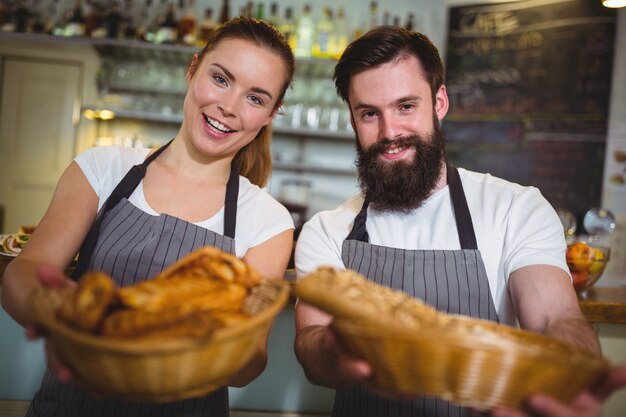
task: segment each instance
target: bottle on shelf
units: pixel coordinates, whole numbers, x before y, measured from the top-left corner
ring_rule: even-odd
[[[350,41],[350,31],[345,15],[345,11],[343,7],[339,6],[337,10],[337,18],[335,19],[336,39],[335,50],[333,56],[337,59],[339,58],[347,46]]]
[[[43,7],[41,4],[41,0],[32,0],[32,10],[31,17],[30,28],[33,33],[44,33],[46,24],[44,14]]]
[[[254,16],[254,17],[259,20],[265,20],[265,14],[264,3],[260,2],[258,3],[257,4],[256,10]]]
[[[187,0],[187,6],[185,9],[183,17],[180,19],[178,27],[178,39],[179,43],[186,45],[196,45],[196,20],[194,10],[194,4],[193,0]],[[184,3],[184,0],[179,0],[181,7]]]
[[[405,26],[404,26],[406,30],[413,31],[414,29],[414,15],[413,13],[409,13],[407,17],[407,20]]]
[[[104,5],[98,2],[92,3],[85,18],[85,37],[103,38],[107,36],[107,23],[106,21],[107,15],[112,9],[112,7],[118,7],[113,5],[113,0],[109,0],[110,6],[106,12]]]
[[[252,1],[248,1],[242,9],[240,15],[244,17],[250,17],[248,18],[254,17],[254,5]]]
[[[157,0],[146,0],[142,8],[141,6],[141,11],[138,28],[137,29],[137,35],[138,39],[148,42],[154,42],[155,36],[159,23],[158,19],[159,15],[158,8],[156,5]]]
[[[136,6],[138,0],[125,0],[124,6],[124,10],[122,13],[122,26],[120,30],[120,36],[126,39],[134,40],[138,39],[138,27],[137,22],[141,20],[140,12]]]
[[[296,30],[296,25],[293,14],[293,10],[290,6],[285,9],[285,14],[284,19],[280,23],[279,30],[285,37],[292,50],[295,50],[295,44],[296,38],[295,34]]]
[[[64,35],[68,37],[80,37],[85,36],[85,15],[83,9],[82,0],[76,0],[75,4],[73,8],[70,16],[65,26]]]
[[[199,33],[197,39],[198,46],[204,46],[216,28],[216,23],[213,17],[213,8],[206,8],[205,10],[204,17],[201,22],[199,29]]]
[[[176,19],[175,11],[175,7],[173,3],[168,3],[164,18],[159,27],[156,33],[155,39],[155,43],[162,44],[175,44],[177,40],[178,23]]]
[[[59,36],[63,34],[64,27],[63,20],[63,11],[59,0],[51,0],[48,7],[45,20],[45,27],[44,32],[48,34]]]
[[[220,13],[219,22],[220,24],[226,22],[230,20],[230,5],[229,0],[223,0]]]
[[[14,30],[22,33],[31,31],[31,19],[32,13],[26,1],[27,0],[20,0],[14,11],[14,19],[15,23]]]
[[[369,6],[368,17],[368,21],[367,30],[369,30],[379,26],[378,13],[378,5],[376,1],[371,1]]]
[[[106,37],[112,39],[116,39],[120,38],[123,19],[122,13],[120,12],[119,5],[116,1],[113,0],[109,6],[104,19],[105,23],[106,33]]]
[[[385,26],[390,25],[391,23],[391,16],[389,11],[385,11],[383,14],[383,18],[382,25]]]
[[[315,41],[315,23],[312,16],[310,4],[304,4],[303,11],[297,21],[295,37],[295,45],[294,56],[302,58],[311,57],[314,43]]]
[[[280,18],[278,8],[278,4],[277,2],[273,2],[270,6],[270,12],[267,18],[267,22],[271,25],[277,28],[281,27],[280,26]]]
[[[322,18],[316,23],[315,38],[312,53],[316,57],[326,58],[330,57],[336,53],[336,33],[332,15],[332,11],[329,7],[325,7],[323,11]]]

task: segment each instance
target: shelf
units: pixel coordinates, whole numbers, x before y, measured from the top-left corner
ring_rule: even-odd
[[[200,51],[199,47],[186,46],[182,45],[156,44],[141,41],[112,39],[106,38],[67,37],[42,34],[28,33],[0,32],[0,39],[5,40],[20,40],[61,45],[68,44],[91,46],[102,56],[118,59],[135,60],[156,59],[172,63],[180,64],[182,58],[185,62],[189,62],[194,53]]]
[[[183,116],[179,114],[167,115],[151,112],[122,109],[111,106],[101,106],[87,105],[82,107],[82,111],[89,110],[97,111],[108,110],[114,112],[116,118],[123,119],[130,119],[142,121],[157,122],[179,124],[183,122]],[[335,132],[320,130],[297,128],[290,128],[274,126],[273,133],[291,136],[319,138],[334,140],[351,141],[355,138],[353,132]]]
[[[340,169],[323,167],[319,167],[307,166],[300,163],[273,162],[272,166],[274,170],[288,171],[296,173],[319,174],[329,175],[334,176],[343,176],[356,177],[357,174],[356,169]]]
[[[127,85],[119,83],[115,83],[111,82],[106,84],[107,91],[124,92],[143,94],[157,94],[172,95],[183,96],[186,94],[186,90],[182,90],[179,88],[166,88],[158,86],[134,85]]]
[[[179,124],[183,122],[183,116],[175,114],[171,115],[167,115],[158,113],[142,111],[121,109],[115,107],[103,106],[91,106],[87,105],[82,107],[82,111],[89,110],[97,111],[108,110],[115,113],[115,118],[124,119],[129,119],[141,121],[158,122],[164,123]]]
[[[355,140],[355,135],[353,131],[331,131],[318,129],[302,128],[293,128],[274,125],[272,128],[274,133],[302,137],[310,137],[330,139],[334,140],[351,141]]]

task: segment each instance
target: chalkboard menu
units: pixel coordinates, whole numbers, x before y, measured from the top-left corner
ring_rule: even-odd
[[[566,208],[579,215],[600,204],[616,24],[616,11],[602,6],[600,1],[580,0],[546,1],[529,0],[523,1],[450,8],[446,68],[446,84],[451,107],[443,124],[451,160],[459,166],[495,175],[521,184],[537,186],[555,208]]]

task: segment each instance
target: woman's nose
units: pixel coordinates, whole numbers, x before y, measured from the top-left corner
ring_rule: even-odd
[[[236,104],[234,99],[232,98],[224,97],[217,105],[218,109],[221,111],[224,116],[234,116],[236,111]]]

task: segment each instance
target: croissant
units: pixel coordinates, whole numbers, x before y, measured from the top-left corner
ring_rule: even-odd
[[[73,325],[78,328],[86,331],[93,332],[100,326],[105,314],[114,301],[116,294],[116,287],[114,283],[107,274],[100,272],[89,272],[83,276],[79,282],[76,290],[65,298],[58,311],[58,317],[62,320]]]
[[[88,273],[81,278],[77,290],[66,298],[58,311],[58,318],[79,329],[113,338],[149,337],[158,338],[168,338],[185,336],[198,337],[207,336],[219,328],[243,322],[258,312],[260,306],[269,305],[269,299],[276,291],[276,284],[261,283],[261,277],[242,260],[214,248],[206,247],[191,253],[160,273],[154,278],[129,287],[118,288],[106,273]]]

